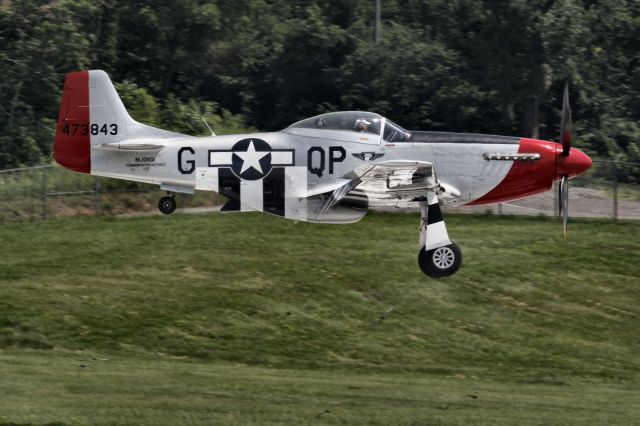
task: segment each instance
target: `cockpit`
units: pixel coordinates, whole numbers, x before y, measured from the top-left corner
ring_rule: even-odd
[[[383,135],[383,139],[388,142],[409,142],[412,140],[411,133],[407,131],[393,122],[387,119],[385,123]]]
[[[377,114],[369,112],[347,111],[349,112],[340,112],[328,113],[320,115],[297,122],[290,126],[289,129],[313,129],[319,131],[325,130],[334,131],[353,132],[364,136],[369,135],[382,135],[383,140],[387,142],[411,142],[411,134],[401,127],[389,120]]]

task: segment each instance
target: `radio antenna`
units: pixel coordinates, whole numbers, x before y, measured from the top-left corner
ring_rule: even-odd
[[[216,135],[212,128],[206,120],[203,114],[201,117],[201,118],[205,125],[209,130],[211,132],[211,136],[216,136]]]

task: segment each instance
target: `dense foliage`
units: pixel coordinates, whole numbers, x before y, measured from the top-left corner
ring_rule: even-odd
[[[330,110],[363,109],[379,112],[408,128],[509,134],[554,139],[558,135],[560,97],[565,80],[570,82],[578,139],[575,143],[595,155],[640,162],[640,82],[634,78],[640,67],[640,2],[630,0],[383,0],[381,42],[373,43],[374,0],[2,0],[0,10],[0,168],[38,163],[49,155],[64,73],[82,68],[105,69],[117,83],[133,115],[146,122],[190,133],[208,133],[199,116],[208,115],[222,132],[246,128],[277,130],[301,118]]]

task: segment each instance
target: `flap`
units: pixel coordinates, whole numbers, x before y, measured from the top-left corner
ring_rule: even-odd
[[[381,195],[385,194],[395,198],[407,198],[411,199],[426,196],[426,193],[439,187],[439,183],[432,163],[415,161],[391,161],[377,164],[361,176],[362,183],[358,185],[358,189],[370,193]]]

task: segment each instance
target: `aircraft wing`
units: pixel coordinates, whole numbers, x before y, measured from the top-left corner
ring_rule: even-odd
[[[357,187],[358,190],[366,192],[368,194],[397,199],[413,199],[422,197],[426,197],[426,193],[433,190],[438,187],[438,181],[432,163],[416,161],[395,161],[376,164],[359,177],[360,183]]]
[[[352,179],[344,179],[339,187],[335,188],[326,199],[322,209],[322,213],[326,212],[340,202],[345,203],[361,202],[362,198],[368,199],[369,205],[373,207],[397,206],[400,201],[409,202],[420,199],[426,199],[428,192],[439,188],[442,193],[442,184],[438,180],[432,163],[416,161],[393,161],[364,166],[354,170]],[[455,194],[455,189],[445,186],[444,191]]]

